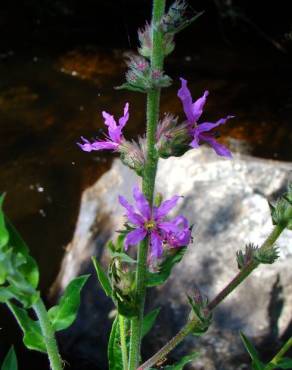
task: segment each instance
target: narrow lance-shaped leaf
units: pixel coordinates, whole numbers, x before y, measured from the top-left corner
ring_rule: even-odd
[[[16,354],[13,345],[8,352],[5,358],[1,367],[1,370],[18,370],[18,366]]]
[[[39,278],[39,273],[37,265],[35,261],[29,254],[29,250],[27,245],[18,232],[9,220],[5,218],[6,223],[9,234],[9,244],[12,248],[14,254],[19,254],[25,257],[25,263],[22,264],[18,269],[26,280],[30,283],[34,289],[38,286]]]
[[[170,275],[173,267],[182,260],[187,248],[186,247],[182,247],[178,250],[177,250],[175,254],[168,257],[166,259],[161,265],[159,268],[159,272],[156,273],[148,272],[147,277],[146,286],[151,287],[163,284],[168,278]]]
[[[153,326],[160,311],[160,308],[158,308],[153,310],[146,315],[144,316],[142,326],[142,337],[143,337],[148,334],[148,333],[151,329]]]
[[[5,223],[5,219],[2,207],[4,199],[4,195],[1,195],[0,198],[0,248],[1,248],[7,244],[9,239],[9,234],[6,227]]]
[[[253,345],[242,332],[240,332],[240,336],[244,345],[252,360],[252,363],[253,369],[257,370],[261,370],[265,368],[264,364],[260,361],[259,355],[257,351]]]
[[[117,315],[112,325],[112,327],[108,344],[108,354],[109,370],[119,370],[123,369],[123,364],[121,347],[120,338],[119,318],[118,315]]]
[[[71,281],[65,290],[62,296],[58,305],[52,307],[48,312],[50,320],[55,330],[58,331],[63,330],[67,328],[73,323],[76,318],[78,309],[80,304],[80,293],[82,288],[90,275],[84,275],[78,277]]]
[[[95,257],[92,258],[92,259],[97,275],[99,281],[106,295],[110,297],[112,294],[112,289],[110,281],[107,275],[104,271],[99,263]]]
[[[19,307],[9,302],[7,305],[15,317],[24,334],[23,341],[26,347],[30,349],[46,353],[46,347],[44,339],[41,330],[39,322],[31,319],[28,314],[26,310]]]

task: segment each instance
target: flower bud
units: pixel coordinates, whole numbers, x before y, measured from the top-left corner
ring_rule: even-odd
[[[195,317],[198,321],[196,326],[193,330],[193,334],[197,336],[201,335],[207,331],[211,323],[212,318],[212,314],[208,308],[208,300],[206,296],[202,295],[198,287],[195,288],[195,293],[193,297],[188,296],[188,300],[191,306],[192,310],[190,316],[190,318],[192,321]]]
[[[180,156],[184,154],[190,147],[189,145],[190,141],[190,137],[188,129],[188,126],[184,123],[177,125],[177,117],[168,114],[164,118],[158,125],[156,134],[156,138],[157,142],[156,147],[160,157],[165,158],[172,156]]]
[[[147,58],[149,58],[151,57],[152,47],[152,39],[151,32],[152,34],[151,25],[150,27],[149,23],[146,23],[145,27],[141,29],[138,30],[138,36],[140,43],[141,46],[140,47],[138,50],[141,55]]]
[[[238,265],[238,268],[241,269],[247,265],[249,263],[254,260],[254,254],[258,247],[250,243],[251,244],[249,244],[245,246],[245,250],[244,252],[240,250],[236,252],[236,256]]]
[[[190,16],[187,3],[183,0],[176,0],[169,8],[166,14],[162,18],[160,25],[161,30],[166,34],[175,34],[179,32],[185,28],[203,14],[203,12],[198,13],[193,16]]]
[[[292,230],[292,184],[289,184],[288,187],[287,192],[277,201],[275,205],[270,205],[272,220],[274,225],[280,225],[290,230]]]
[[[119,147],[120,157],[123,163],[127,166],[132,169],[140,176],[142,176],[144,168],[145,162],[145,139],[139,138],[139,144],[134,141],[131,142],[127,141],[123,141],[121,145]]]

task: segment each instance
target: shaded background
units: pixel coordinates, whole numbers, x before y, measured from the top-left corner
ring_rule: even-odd
[[[115,91],[112,87],[122,83],[125,70],[124,59],[137,43],[136,30],[150,19],[150,1],[119,0],[77,1],[33,0],[22,2],[14,0],[0,4],[0,131],[1,135],[0,160],[0,192],[7,191],[5,210],[20,231],[40,265],[42,290],[47,297],[49,289],[57,274],[65,247],[71,239],[78,213],[81,193],[109,168],[113,155],[109,153],[82,153],[75,144],[81,135],[92,138],[99,134],[102,127],[101,109],[119,115],[126,100],[131,104],[131,116],[125,135],[131,138],[144,131],[144,96],[122,91]],[[206,117],[211,120],[229,114],[236,114],[236,120],[222,129],[222,139],[234,150],[260,157],[291,161],[292,66],[291,62],[292,20],[288,1],[269,2],[220,0],[188,1],[195,12],[205,10],[205,14],[194,24],[176,37],[178,48],[167,60],[165,68],[174,80],[174,86],[163,93],[162,112],[170,110],[181,115],[180,103],[176,97],[179,76],[189,79],[194,96],[199,96],[205,88],[211,90]],[[17,344],[18,355],[29,361],[29,369],[47,368],[46,359],[23,349],[16,324],[7,310],[1,306],[0,357],[4,354],[12,343]],[[23,361],[21,369],[28,369]]]

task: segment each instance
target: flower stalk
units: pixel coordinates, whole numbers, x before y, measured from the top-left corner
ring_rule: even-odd
[[[186,337],[193,332],[200,323],[197,317],[195,317],[187,322],[187,324],[164,346],[153,356],[140,366],[137,370],[146,370],[153,366],[160,360],[166,357],[166,355],[170,352]],[[241,270],[221,292],[208,304],[207,308],[212,311],[244,281],[250,274],[261,263],[252,261],[245,265]],[[270,234],[261,246],[260,249],[261,251],[265,251],[273,247],[274,244],[278,238],[285,228],[285,226],[281,225],[275,226]]]
[[[160,87],[147,92],[147,109],[146,116],[147,120],[146,139],[147,156],[144,171],[142,189],[151,207],[153,202],[154,191],[158,157],[155,147],[156,137],[156,129],[159,118],[160,94]],[[138,251],[138,260],[136,274],[136,299],[138,310],[138,315],[131,320],[131,335],[129,361],[129,370],[133,370],[137,368],[140,356],[141,340],[141,336],[143,319],[146,287],[145,284],[147,268],[147,260],[149,239],[145,238],[140,244]],[[152,23],[152,49],[150,63],[152,70],[162,71],[163,67],[164,57],[162,45],[163,41],[163,35],[161,30],[159,30],[158,25],[164,14],[165,8],[165,0],[154,0],[153,4]]]
[[[40,323],[41,329],[45,343],[50,364],[51,370],[63,370],[62,361],[60,355],[58,351],[57,342],[56,342],[54,330],[50,322],[47,311],[41,297],[32,307],[36,314],[38,318]]]

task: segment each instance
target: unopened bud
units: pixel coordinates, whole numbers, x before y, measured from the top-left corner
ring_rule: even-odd
[[[156,147],[160,157],[165,158],[172,156],[180,156],[184,154],[190,147],[189,145],[190,141],[190,137],[188,128],[187,124],[183,123],[178,125],[177,122],[177,118],[171,115],[166,115],[162,121],[158,125],[156,134],[156,138],[157,142]]]
[[[258,248],[259,247],[252,245],[254,244],[249,244],[245,246],[245,251],[242,251],[240,250],[236,252],[237,264],[238,262],[238,268],[241,269],[247,265],[249,263],[254,260],[254,256],[255,252]]]
[[[275,205],[270,205],[272,220],[274,225],[280,225],[290,230],[292,230],[292,186],[290,183],[288,186],[287,192],[277,201]]]
[[[120,157],[123,163],[133,170],[140,176],[142,176],[144,168],[145,162],[145,147],[144,143],[145,139],[140,138],[139,140],[139,144],[134,141],[131,142],[127,141],[123,141],[119,146]]]

